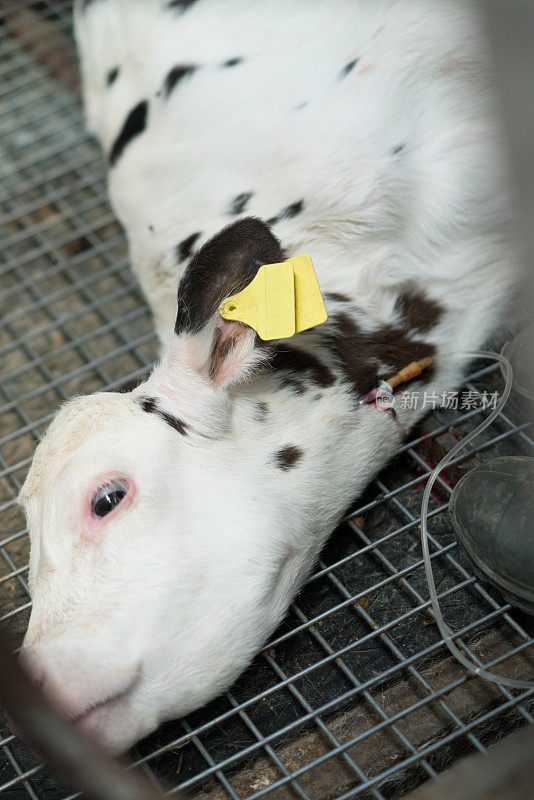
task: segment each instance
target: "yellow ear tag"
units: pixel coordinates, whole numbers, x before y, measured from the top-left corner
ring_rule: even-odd
[[[249,285],[240,292],[224,300],[219,309],[220,314],[224,319],[242,322],[254,329],[263,340],[271,340],[291,337],[296,333],[326,322],[327,314],[310,256],[305,253],[280,263],[263,265]]]

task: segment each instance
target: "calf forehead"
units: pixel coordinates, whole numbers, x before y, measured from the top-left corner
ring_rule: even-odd
[[[35,452],[34,458],[20,496],[22,503],[29,502],[40,492],[45,480],[61,470],[70,456],[99,431],[123,425],[128,425],[140,411],[127,394],[100,393],[87,397],[76,398],[70,401],[60,409]]]

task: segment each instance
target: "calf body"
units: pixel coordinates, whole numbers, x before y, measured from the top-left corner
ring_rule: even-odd
[[[28,517],[31,540],[30,582],[34,606],[22,654],[38,679],[74,720],[112,749],[123,749],[166,719],[189,712],[229,686],[274,629],[348,504],[389,460],[425,408],[398,407],[398,420],[358,400],[381,380],[413,361],[430,356],[434,365],[405,390],[442,391],[456,386],[461,367],[446,355],[479,347],[503,316],[515,280],[500,149],[482,37],[474,14],[460,4],[422,0],[297,0],[293,2],[88,0],[77,5],[76,25],[88,122],[107,155],[111,202],[128,235],[132,265],[151,306],[162,345],[162,359],[146,382],[128,394],[103,393],[70,401],[59,412],[38,449],[21,495]],[[252,330],[219,317],[218,303],[250,282],[259,267],[304,252],[312,255],[329,314],[328,323],[284,341],[261,343]]]

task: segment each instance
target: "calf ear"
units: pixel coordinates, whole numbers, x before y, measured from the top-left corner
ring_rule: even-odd
[[[241,379],[265,357],[265,348],[261,348],[256,332],[242,323],[225,320],[219,315],[219,307],[224,299],[244,289],[253,279],[263,264],[277,263],[285,259],[280,244],[267,225],[257,218],[244,218],[225,228],[203,245],[191,260],[181,279],[178,290],[178,303],[175,327],[175,345],[179,353],[188,352],[189,367],[197,371],[215,387],[228,385]]]

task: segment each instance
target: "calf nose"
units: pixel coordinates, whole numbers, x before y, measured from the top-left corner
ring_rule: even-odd
[[[40,669],[37,673],[31,675],[31,679],[34,684],[37,688],[41,690],[44,688],[46,681],[46,673],[44,669]]]
[[[45,687],[46,681],[46,672],[45,668],[37,663],[36,662],[32,648],[30,647],[23,647],[19,656],[19,662],[23,670],[27,676],[36,687],[41,690]]]

